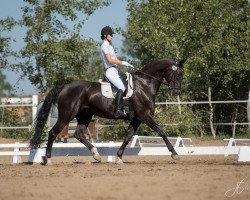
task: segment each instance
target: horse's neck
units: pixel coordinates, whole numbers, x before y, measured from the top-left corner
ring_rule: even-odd
[[[153,74],[148,73],[150,72],[145,72],[141,73],[136,75],[138,76],[134,76],[135,81],[139,83],[141,87],[139,87],[147,93],[151,92],[150,93],[154,96],[158,93],[162,80],[163,76],[156,76]]]
[[[161,62],[155,62],[144,68],[140,70],[140,72],[136,74],[141,78],[139,79],[141,79],[145,80],[140,82],[143,82],[140,84],[144,85],[143,89],[145,90],[145,89],[152,93],[155,97],[159,89],[161,84],[163,80],[164,71],[166,67],[167,63],[163,61],[159,61]]]
[[[149,69],[147,70],[142,70],[142,73],[146,74],[150,77],[152,77],[150,78],[154,77],[154,79],[162,81],[163,77],[163,72],[161,71],[156,71],[153,69]]]

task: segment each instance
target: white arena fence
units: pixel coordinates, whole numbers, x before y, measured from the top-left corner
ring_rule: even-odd
[[[1,108],[5,109],[3,108],[18,107],[32,107],[32,122],[34,122],[37,114],[38,108],[38,95],[34,95],[31,97],[21,97],[1,98],[0,101],[1,104],[0,107]],[[31,129],[32,125],[31,123],[29,126],[16,126],[6,127],[0,126],[0,129]],[[4,117],[3,115],[2,117]]]
[[[32,107],[32,119],[33,123],[38,111],[38,96],[36,95],[31,96],[33,97],[23,97],[19,98],[15,97],[11,98],[2,98],[0,104],[1,102],[0,108],[17,107]],[[198,104],[210,104],[208,103],[215,104],[222,104],[243,103],[247,103],[250,109],[250,97],[248,100],[244,100],[226,101],[210,101],[212,102],[207,101],[203,101],[185,102],[157,102],[156,105],[179,105]],[[236,125],[250,125],[250,122],[240,122],[234,123],[230,122],[226,122],[224,123],[214,123],[214,125],[231,125],[229,126]],[[0,125],[0,130],[3,129],[31,129],[32,125],[31,123],[29,126],[23,126],[1,127]],[[50,129],[55,123],[55,121],[54,116],[49,115],[48,123],[47,124]],[[105,127],[114,126],[115,125],[106,125],[96,124],[96,128],[97,134],[98,136],[98,130],[101,128]],[[160,125],[177,126],[180,124],[176,123],[178,124],[162,124]],[[73,124],[75,123],[70,123]]]
[[[238,155],[238,161],[250,161],[250,139],[226,139],[227,145],[221,146],[194,147],[191,143],[192,142],[190,138],[185,138],[178,137],[174,138],[169,138],[172,142],[176,150],[179,155],[222,155],[226,156],[231,155]],[[171,154],[165,145],[158,142],[163,140],[159,137],[139,136],[134,136],[133,140],[130,147],[126,148],[124,155],[142,156],[165,155],[171,155]],[[45,143],[41,148],[29,151],[28,144],[20,143],[13,144],[0,144],[0,156],[13,156],[13,163],[17,163],[22,162],[22,156],[29,156],[28,162],[41,162],[42,155],[45,155]],[[52,152],[52,156],[91,156],[91,154],[87,148],[81,143],[54,143]],[[15,98],[17,99],[7,98],[4,103],[4,105],[0,105],[1,108],[9,107],[30,106],[32,107],[32,118],[35,119],[37,113],[38,101],[38,96],[33,94],[32,98]],[[110,163],[113,159],[122,143],[110,142],[108,143],[94,143],[98,150],[102,156],[108,156],[108,160]],[[162,103],[155,103],[160,105],[165,104],[207,104],[210,102],[166,102]],[[241,101],[212,101],[211,104],[222,103],[250,103],[248,99]],[[25,127],[0,127],[0,129],[7,129],[30,128],[31,126]],[[236,125],[245,125],[250,123],[236,123]],[[10,104],[10,99],[18,102]],[[97,125],[98,126],[108,126],[106,125]]]
[[[246,103],[250,113],[250,91],[249,93],[249,99],[247,100],[236,100],[218,101],[200,101],[186,102],[182,101],[176,102],[156,102],[156,105],[187,105],[204,104],[231,104],[242,103]],[[228,126],[237,125],[250,125],[250,121],[248,122],[234,122],[216,123],[212,123],[215,125],[224,125]],[[248,113],[247,113],[248,115],[250,114]],[[177,125],[179,124],[174,124]]]
[[[250,162],[250,139],[236,139],[232,138],[228,139],[224,139],[226,146],[193,146],[191,138],[169,137],[170,140],[174,146],[178,154],[183,156],[194,155],[222,155],[226,156],[233,155],[238,155],[238,162]],[[125,149],[124,155],[129,156],[167,156],[171,155],[164,143],[158,143],[164,141],[159,137],[141,136],[135,135],[132,141],[130,146]],[[46,145],[44,143],[40,148],[29,150],[28,148],[28,144],[16,143],[14,144],[0,144],[0,150],[3,149],[6,151],[0,151],[0,156],[13,156],[13,163],[18,163],[22,162],[22,156],[29,156],[27,163],[38,163],[42,162],[42,158],[45,154],[45,149]],[[91,156],[90,151],[81,143],[54,143],[52,151],[52,157],[57,156]],[[101,156],[108,156],[108,162],[114,162],[116,154],[122,143],[108,142],[110,143],[93,143],[94,146],[96,146]]]

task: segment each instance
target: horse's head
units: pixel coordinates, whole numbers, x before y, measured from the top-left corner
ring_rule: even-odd
[[[182,60],[175,60],[168,68],[166,73],[165,74],[164,78],[165,78],[169,86],[170,92],[171,95],[174,96],[180,95],[181,91],[181,84],[183,76],[183,63],[186,61]]]

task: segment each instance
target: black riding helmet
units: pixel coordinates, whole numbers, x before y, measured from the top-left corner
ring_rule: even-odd
[[[109,26],[104,26],[106,27],[102,28],[101,33],[101,37],[102,41],[105,37],[104,35],[108,35],[108,34],[112,36],[114,36],[112,35],[116,33],[114,32],[113,32],[112,28]]]

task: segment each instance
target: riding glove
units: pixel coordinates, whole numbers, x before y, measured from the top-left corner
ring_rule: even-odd
[[[134,67],[134,66],[125,61],[121,61],[123,62],[121,64],[125,66],[129,69],[132,69],[133,71]]]

